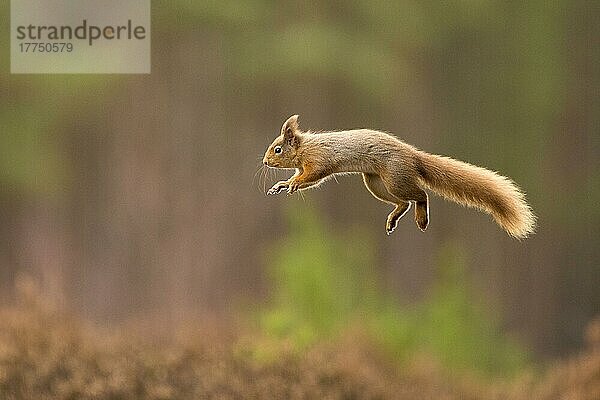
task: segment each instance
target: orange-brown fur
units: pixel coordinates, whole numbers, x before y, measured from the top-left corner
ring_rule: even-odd
[[[300,131],[296,115],[289,118],[282,126],[281,133],[267,149],[263,161],[268,167],[296,169],[296,173],[288,180],[278,182],[266,193],[274,195],[286,189],[289,194],[318,185],[333,174],[346,173],[362,173],[365,185],[372,195],[382,201],[395,205],[386,222],[386,230],[389,235],[395,228],[399,219],[409,210],[411,203],[415,204],[415,223],[424,232],[429,222],[429,203],[425,188],[460,204],[479,209],[492,215],[495,221],[510,235],[522,239],[535,231],[535,216],[525,201],[525,195],[510,179],[489,170],[450,158],[426,153],[415,148],[386,133],[367,129],[333,132],[312,133]]]

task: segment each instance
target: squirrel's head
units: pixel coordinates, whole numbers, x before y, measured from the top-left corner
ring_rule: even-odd
[[[293,115],[283,125],[281,129],[281,133],[268,148],[263,159],[263,163],[269,167],[282,168],[296,168],[300,167],[299,162],[297,157],[298,153],[298,149],[301,139],[301,132],[298,125],[298,115]]]

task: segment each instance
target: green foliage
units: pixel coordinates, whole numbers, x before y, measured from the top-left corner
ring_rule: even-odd
[[[354,232],[336,236],[329,233],[318,220],[317,214],[308,209],[299,212],[291,210],[288,214],[294,232],[276,246],[269,259],[276,260],[271,271],[271,280],[274,284],[273,293],[274,307],[263,313],[261,317],[261,323],[266,332],[274,337],[291,339],[295,347],[303,347],[317,338],[338,332],[340,328],[344,327],[357,312],[371,306],[376,299],[376,286],[369,276],[373,276],[372,271],[368,271],[364,266],[373,264],[373,247],[368,239]]]
[[[409,360],[420,354],[432,354],[449,368],[476,370],[486,374],[496,375],[513,374],[526,365],[527,356],[519,346],[499,332],[498,320],[488,307],[484,307],[470,290],[465,272],[465,261],[459,247],[446,246],[440,255],[439,276],[426,299],[421,303],[411,306],[400,306],[394,300],[383,294],[374,280],[374,246],[369,238],[357,231],[350,234],[339,234],[327,231],[312,209],[296,210],[288,213],[292,232],[274,247],[278,250],[269,257],[275,260],[271,273],[274,288],[272,305],[261,314],[261,326],[267,337],[284,342],[299,351],[317,340],[335,335],[354,322],[359,322],[378,343],[394,357],[401,361]]]
[[[47,144],[48,138],[43,135],[46,126],[37,113],[30,113],[25,110],[18,114],[11,110],[7,112],[0,112],[0,129],[3,133],[0,137],[0,182],[8,187],[16,187],[34,192],[45,189],[47,184],[55,179],[59,172],[55,149]]]
[[[375,316],[373,326],[376,334],[387,349],[400,358],[411,357],[413,353],[425,351],[434,353],[443,363],[452,368],[475,369],[484,373],[494,375],[514,374],[527,364],[527,355],[517,343],[499,332],[498,318],[479,296],[469,288],[469,283],[465,270],[465,260],[458,247],[447,246],[441,251],[438,277],[428,296],[423,302],[408,309],[403,309],[387,304],[385,309]]]

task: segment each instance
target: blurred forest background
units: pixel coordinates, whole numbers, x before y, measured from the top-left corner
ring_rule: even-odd
[[[425,343],[443,360],[488,371],[512,371],[531,359],[544,360],[580,350],[585,327],[600,311],[600,175],[598,167],[600,152],[600,15],[597,1],[358,1],[302,2],[261,0],[191,1],[153,1],[151,75],[9,75],[9,1],[0,4],[0,172],[0,298],[3,305],[13,304],[18,277],[28,276],[37,281],[46,300],[85,319],[107,326],[133,319],[161,321],[165,327],[192,319],[251,319],[272,337],[287,337],[300,346],[356,323],[374,332],[394,355]],[[303,195],[266,197],[263,190],[288,174],[258,172],[263,152],[291,114],[300,114],[300,128],[315,130],[365,128],[383,129],[428,152],[448,155],[501,172],[521,185],[540,221],[537,234],[522,242],[510,239],[486,215],[431,197],[431,227],[422,234],[408,216],[390,238],[384,234],[384,223],[389,207],[371,198],[358,176],[345,177]]]

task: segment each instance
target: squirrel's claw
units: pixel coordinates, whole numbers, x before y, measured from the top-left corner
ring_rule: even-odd
[[[281,187],[272,187],[274,188],[270,188],[267,192],[267,195],[274,195],[278,194],[285,189]]]

